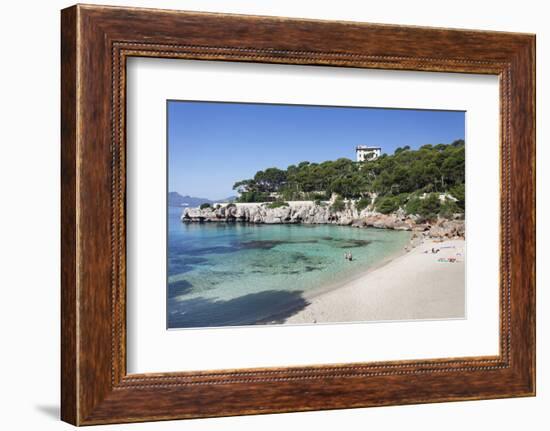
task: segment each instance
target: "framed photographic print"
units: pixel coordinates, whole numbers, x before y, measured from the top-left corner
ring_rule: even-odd
[[[522,34],[80,5],[62,10],[62,420],[81,425],[527,396],[535,395],[535,36]]]

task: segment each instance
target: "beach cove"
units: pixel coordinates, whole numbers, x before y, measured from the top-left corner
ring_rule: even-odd
[[[335,224],[257,224],[245,222],[181,223],[181,210],[171,208],[169,218],[168,303],[169,307],[168,328],[235,326],[258,324],[304,324],[336,322],[438,318],[458,318],[464,316],[464,241],[459,239],[441,242],[409,231],[367,227],[357,228]],[[437,254],[423,253],[426,247],[440,250]],[[344,258],[347,252],[353,254],[352,262]]]

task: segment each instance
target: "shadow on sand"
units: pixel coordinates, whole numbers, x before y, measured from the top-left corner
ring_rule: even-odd
[[[308,303],[302,296],[302,291],[288,291],[271,290],[247,295],[225,301],[206,298],[202,297],[180,301],[175,298],[169,300],[168,307],[169,316],[168,321],[168,327],[172,329],[183,328],[234,326],[274,323],[282,323],[289,317],[306,307]]]

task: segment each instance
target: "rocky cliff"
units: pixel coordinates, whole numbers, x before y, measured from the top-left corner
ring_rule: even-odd
[[[357,227],[370,227],[388,229],[414,231],[433,238],[465,237],[464,220],[455,220],[439,219],[431,223],[419,220],[416,216],[406,215],[402,209],[387,215],[371,211],[367,209],[359,212],[352,205],[341,211],[333,211],[328,204],[316,204],[311,201],[294,201],[285,206],[270,209],[268,204],[262,203],[248,203],[226,204],[219,205],[214,208],[185,208],[180,219],[184,222],[243,222],[259,224],[326,224],[347,225]]]

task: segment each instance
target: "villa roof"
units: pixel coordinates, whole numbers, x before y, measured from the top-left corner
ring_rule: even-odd
[[[358,145],[356,148],[356,150],[362,149],[365,150],[381,150],[381,147],[368,146],[362,145]]]

